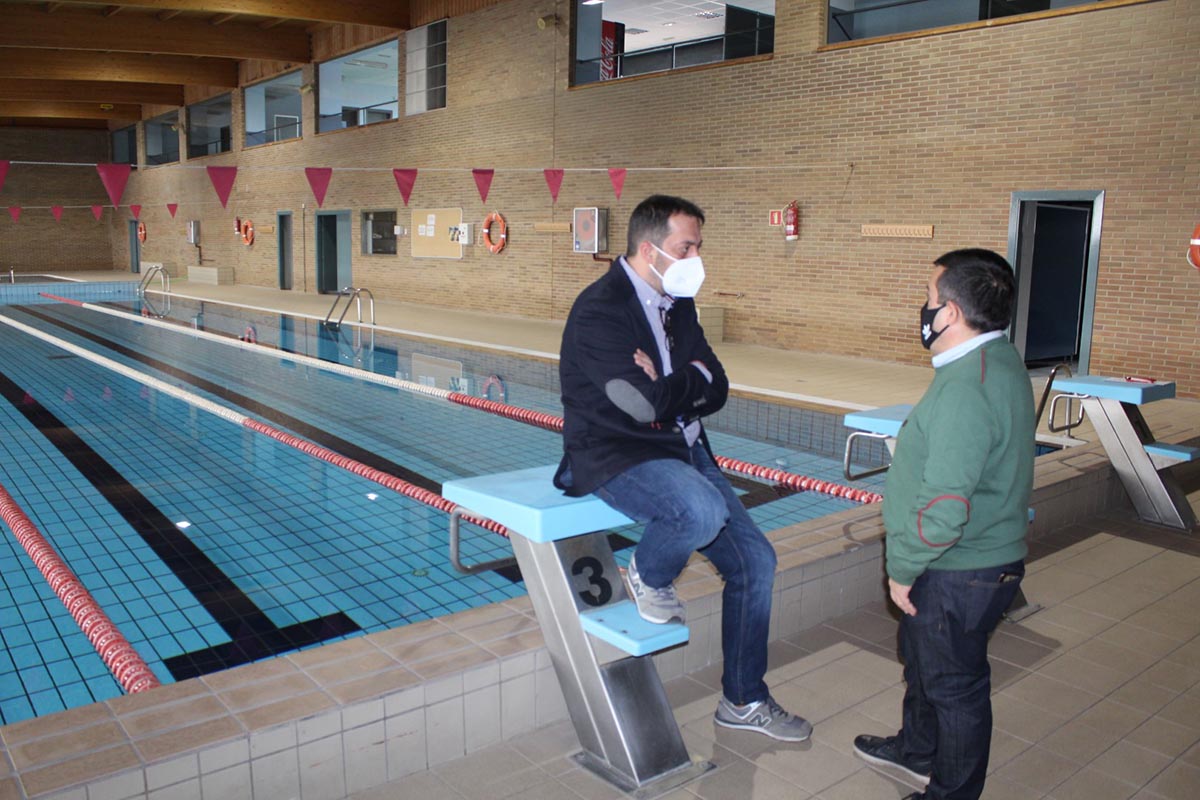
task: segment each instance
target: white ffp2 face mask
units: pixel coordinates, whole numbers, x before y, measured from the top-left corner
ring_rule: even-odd
[[[652,243],[652,247],[674,262],[665,275],[658,272],[651,263],[649,268],[661,279],[663,291],[673,297],[694,298],[703,284],[705,277],[705,272],[701,257],[696,256],[679,259],[675,258]]]

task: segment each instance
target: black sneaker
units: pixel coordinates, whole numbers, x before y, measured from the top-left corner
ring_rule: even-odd
[[[864,734],[856,737],[854,741],[854,749],[857,755],[870,764],[894,768],[924,788],[930,781],[933,765],[928,761],[911,762],[906,764],[900,760],[897,737],[882,737]]]

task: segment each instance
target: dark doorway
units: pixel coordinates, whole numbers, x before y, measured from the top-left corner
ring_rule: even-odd
[[[128,232],[130,259],[130,269],[132,273],[140,273],[140,242],[137,235],[138,225],[138,220],[128,220]]]
[[[293,260],[293,229],[291,212],[278,212],[277,217],[277,237],[278,273],[279,289],[290,290],[294,288]]]
[[[1076,372],[1086,372],[1089,358],[1103,192],[1055,193],[1014,194],[1010,234],[1010,259],[1016,271],[1018,293],[1012,328],[1012,340],[1028,366],[1034,367],[1067,362]]]
[[[351,250],[350,211],[316,212],[316,256],[317,288],[319,293],[335,293],[351,285]]]

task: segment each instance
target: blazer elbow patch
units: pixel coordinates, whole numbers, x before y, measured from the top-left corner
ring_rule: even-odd
[[[965,497],[953,495],[944,495],[931,499],[917,514],[917,532],[921,542],[930,547],[937,548],[942,548],[950,546],[960,539],[961,535],[954,538],[946,542],[933,542],[927,539],[923,532],[923,514],[939,502],[951,500],[962,502],[966,508],[967,514],[969,520],[970,508],[970,502]]]
[[[640,423],[653,423],[657,417],[652,403],[628,381],[623,379],[612,379],[605,384],[605,393],[609,400],[618,408]]]

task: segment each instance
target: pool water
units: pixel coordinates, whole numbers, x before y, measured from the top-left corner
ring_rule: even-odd
[[[0,480],[164,683],[524,594],[512,571],[463,576],[447,563],[447,515],[18,331],[0,324]],[[171,329],[64,304],[0,306],[2,314],[436,492],[445,480],[556,462],[562,453],[559,434],[435,399],[281,359],[269,349],[232,347]],[[0,721],[7,723],[115,696],[121,689],[7,529],[0,529],[0,640]],[[812,493],[790,494],[740,479],[737,484],[759,525],[771,529],[850,507],[848,502]],[[837,480],[841,464],[780,446],[711,430],[716,453]],[[469,563],[509,555],[508,543],[494,534],[464,525],[463,558]],[[508,403],[562,414],[555,392],[508,380]],[[414,345],[377,336],[372,361],[398,373]],[[297,338],[292,349],[320,351],[322,344]]]

